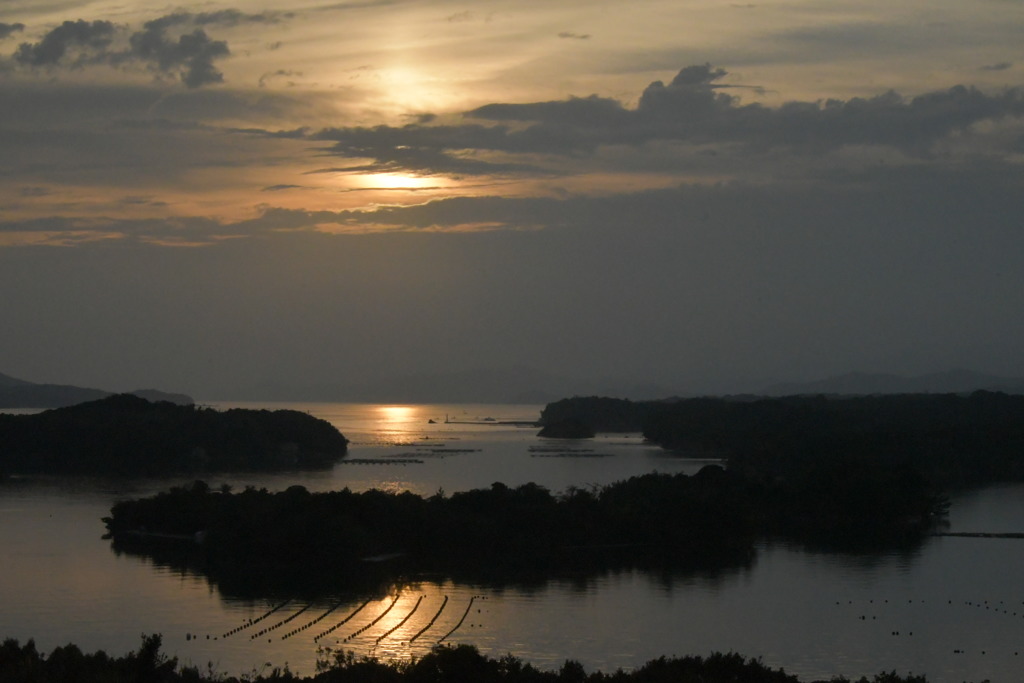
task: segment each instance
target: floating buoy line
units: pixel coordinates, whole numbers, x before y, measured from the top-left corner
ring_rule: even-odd
[[[403,626],[413,615],[418,609],[423,600],[424,596],[420,595],[415,604],[408,614],[396,625],[392,628],[378,637],[375,642],[375,645],[379,643]]]
[[[249,618],[239,625],[223,633],[219,638],[225,639],[240,632],[250,630],[249,640],[255,641],[272,633],[308,614],[316,605],[315,600],[307,603],[291,614],[264,628],[254,629],[295,601],[290,599],[277,604],[256,618]],[[298,626],[292,628],[279,637],[281,641],[297,636],[322,622],[347,603],[348,598],[336,602],[321,613]],[[375,599],[369,598],[356,607],[338,622],[316,634],[312,639],[315,644],[346,626],[364,612]],[[374,638],[371,651],[410,622],[419,611],[427,595],[421,594],[408,612],[395,625]],[[347,635],[338,642],[348,643],[380,623],[385,617],[395,609],[402,596],[400,591],[383,610],[370,621]],[[444,595],[440,605],[424,626],[404,641],[402,645],[411,645],[425,635],[449,609],[450,595]],[[470,599],[457,623],[449,630],[437,639],[437,644],[451,638],[464,624],[477,600],[485,600],[486,596],[474,595]],[[186,634],[186,641],[199,640],[200,634],[190,632]],[[218,640],[217,636],[206,635],[206,640]],[[268,638],[267,642],[273,642],[273,638]]]
[[[448,638],[461,627],[469,613],[475,600],[476,600],[478,596],[473,596],[470,600],[466,608],[466,609],[458,623],[448,632],[440,638],[436,642],[440,643]]]
[[[365,608],[373,599],[368,599],[364,602],[344,619],[330,628],[314,637],[314,642],[315,642],[328,635],[347,623]]]
[[[423,628],[409,639],[410,644],[416,640],[432,627],[433,625],[443,612],[449,600],[449,596],[445,595],[441,605],[438,610],[424,628]]]
[[[401,596],[399,592],[394,598],[390,605],[379,615],[372,621],[368,624],[362,627],[345,638],[344,641],[346,642],[356,637],[375,625],[391,611]]]

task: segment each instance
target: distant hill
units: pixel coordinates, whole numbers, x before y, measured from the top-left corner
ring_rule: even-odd
[[[0,408],[58,408],[113,396],[116,392],[99,389],[81,387],[70,385],[44,384],[35,383],[5,375],[0,373]],[[128,393],[153,401],[165,401],[180,405],[190,405],[194,403],[192,397],[184,394],[163,392],[153,389],[141,389]]]
[[[757,393],[768,396],[821,394],[828,395],[854,395],[932,393],[969,393],[977,390],[996,391],[1012,394],[1024,394],[1024,379],[1001,377],[960,369],[908,377],[891,374],[852,372],[816,381],[801,383],[782,383],[772,385]]]
[[[24,380],[17,379],[4,374],[0,373],[0,388],[6,388],[13,387],[30,385],[31,383]]]

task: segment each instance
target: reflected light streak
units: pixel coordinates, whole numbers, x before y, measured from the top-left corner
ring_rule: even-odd
[[[383,426],[396,428],[411,421],[416,412],[416,408],[404,405],[381,405],[376,408],[379,420],[384,423]]]
[[[399,405],[379,405],[374,408],[376,427],[376,432],[384,441],[393,445],[408,445],[412,441],[409,434],[410,428],[418,419],[418,410],[415,406]]]

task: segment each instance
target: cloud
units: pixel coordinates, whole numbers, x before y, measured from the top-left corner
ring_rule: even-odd
[[[407,4],[409,0],[356,0],[351,2],[346,2],[334,3],[329,5],[317,6],[314,10],[327,12],[357,10],[381,7],[385,7],[402,4]]]
[[[981,66],[979,70],[986,71],[1004,71],[1012,68],[1013,64],[1009,62],[1002,62],[994,64]]]
[[[907,52],[910,45],[925,45],[939,39],[943,34],[938,25],[889,23],[880,21],[850,21],[782,30],[774,34],[774,40],[790,43],[813,49],[817,48],[834,57],[839,54],[882,54]]]
[[[236,9],[226,9],[213,12],[205,12],[192,14],[184,13],[177,13],[181,15],[185,15],[195,23],[200,25],[215,24],[227,26],[234,26],[246,23],[269,24],[275,24],[287,19],[295,18],[295,12],[278,12],[266,11],[253,14],[242,12]]]
[[[151,197],[145,196],[131,195],[123,197],[119,200],[119,204],[126,206],[145,206],[164,207],[168,205],[167,202],[156,200]]]
[[[1019,188],[1024,179],[1024,168],[997,163],[962,169],[938,169],[922,166],[899,169],[880,167],[823,175],[816,184],[734,182],[592,196],[540,197],[467,196],[446,198],[408,206],[381,206],[358,210],[312,210],[262,206],[255,218],[230,221],[201,217],[158,219],[81,218],[58,216],[0,223],[0,232],[93,232],[123,235],[137,241],[160,242],[187,237],[191,243],[213,244],[227,237],[254,237],[282,232],[465,231],[477,226],[516,231],[544,228],[577,232],[581,238],[594,231],[624,232],[693,230],[708,218],[727,226],[739,214],[753,226],[759,213],[773,229],[788,230],[784,216],[798,209],[823,230],[845,212],[849,214],[843,221],[873,226],[893,225],[912,211],[918,225],[953,225],[973,214],[979,234],[1013,230],[1020,210]],[[270,194],[304,189],[301,185],[283,183],[264,187],[260,191]],[[122,204],[155,204],[149,195],[130,195],[119,199]]]
[[[216,25],[231,27],[247,23],[264,24],[275,24],[294,17],[294,13],[288,12],[274,12],[266,11],[253,14],[245,13],[235,9],[225,9],[212,12],[202,12],[196,13],[184,11],[176,11],[147,22],[144,26],[147,30],[152,29],[162,31],[178,26],[201,26]]]
[[[646,88],[632,110],[617,100],[597,95],[531,103],[493,103],[465,112],[465,122],[458,125],[410,125],[323,129],[311,138],[334,143],[327,153],[352,159],[371,159],[351,166],[353,172],[408,171],[431,174],[562,173],[564,168],[580,166],[582,158],[594,161],[599,152],[616,149],[648,154],[648,145],[678,152],[678,171],[693,168],[695,155],[724,154],[737,160],[745,154],[748,163],[758,157],[777,161],[780,153],[810,160],[852,148],[887,148],[902,156],[922,161],[933,158],[937,146],[958,137],[962,146],[983,122],[1024,117],[1024,91],[1015,87],[991,94],[963,84],[908,99],[892,91],[847,100],[791,101],[776,107],[742,103],[729,89],[757,87],[726,82],[727,70],[705,64],[683,67],[669,83],[655,81]]]
[[[204,217],[178,217],[155,219],[93,219],[64,216],[51,216],[17,221],[0,221],[0,235],[36,234],[41,237],[24,241],[29,244],[49,244],[63,246],[73,243],[86,244],[99,241],[131,242],[141,244],[184,245],[193,246],[212,245],[238,234],[232,231],[232,227]],[[132,205],[142,203],[163,206],[145,198],[126,197],[120,203]]]
[[[80,65],[94,59],[93,54],[102,54],[113,40],[116,29],[112,22],[100,20],[89,22],[80,19],[76,21],[66,21],[50,31],[37,43],[22,43],[14,54],[14,61],[25,66],[38,67],[53,66],[62,62],[69,52],[77,48],[82,52],[72,63]]]
[[[572,32],[564,31],[557,34],[558,38],[566,39],[587,40],[591,38],[591,34],[579,34]]]
[[[19,189],[20,196],[25,197],[40,197],[53,195],[54,191],[50,188],[41,186],[24,186]]]
[[[15,23],[11,24],[0,22],[0,40],[8,37],[15,33],[23,31],[26,26],[22,23]]]
[[[192,16],[185,14],[172,14],[146,23],[143,30],[133,34],[130,39],[130,56],[153,66],[161,72],[169,72],[180,69],[180,78],[187,87],[194,88],[223,81],[223,74],[214,67],[214,61],[228,56],[230,51],[226,42],[211,39],[201,27],[177,36],[177,40],[168,32],[168,28],[187,22]]]
[[[158,74],[176,76],[190,89],[223,82],[223,74],[214,63],[231,55],[227,42],[209,36],[205,28],[213,26],[229,28],[249,23],[274,24],[295,16],[291,13],[274,12],[246,13],[233,9],[195,13],[178,11],[145,22],[139,31],[104,20],[88,21],[84,20],[66,21],[48,32],[37,43],[22,43],[13,55],[13,61],[20,66],[32,68],[77,67],[100,64],[122,67],[134,65]],[[0,38],[13,32],[19,25],[0,24]]]
[[[507,149],[508,130],[499,126],[468,125],[450,126],[427,126],[410,124],[399,128],[393,127],[325,129],[311,135],[311,139],[333,142],[330,153],[349,158],[368,158],[374,161],[369,164],[358,164],[342,168],[327,169],[332,172],[371,173],[410,171],[426,174],[480,175],[510,173],[543,172],[541,168],[531,164],[487,160],[476,156],[479,152]]]
[[[519,104],[491,104],[482,106],[467,113],[467,117],[492,121],[500,121],[539,122],[557,125],[583,125],[596,126],[626,124],[630,113],[616,100],[592,95],[584,98],[572,97],[567,100]]]
[[[303,189],[304,186],[292,184],[278,184],[276,185],[268,186],[261,189],[261,192],[275,192],[288,190],[295,189]]]
[[[275,79],[284,78],[290,78],[296,76],[300,77],[304,74],[300,71],[297,71],[284,69],[280,69],[275,71],[262,74],[259,79],[258,82],[259,87],[266,87],[267,82]],[[292,84],[289,80],[290,86]]]
[[[91,124],[107,127],[114,121],[119,127],[167,130],[173,128],[185,130],[228,119],[237,124],[248,122],[264,125],[290,125],[306,116],[313,116],[336,100],[333,93],[292,93],[255,89],[169,89],[157,83],[111,84],[85,81],[60,83],[8,79],[0,81],[0,130],[17,129],[28,131],[44,128],[59,130]],[[280,137],[281,129],[266,134]]]

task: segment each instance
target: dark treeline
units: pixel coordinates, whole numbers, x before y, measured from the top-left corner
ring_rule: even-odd
[[[649,414],[663,402],[657,401],[634,401],[627,399],[594,396],[586,397],[577,396],[548,403],[542,410],[539,422],[544,426],[569,421],[577,421],[588,425],[594,432],[637,432],[642,431]]]
[[[335,566],[369,557],[402,553],[423,567],[468,566],[500,560],[503,565],[539,566],[564,554],[575,556],[585,549],[652,548],[663,554],[702,555],[737,548],[746,550],[759,530],[754,511],[756,492],[720,468],[710,466],[694,477],[650,474],[596,489],[572,489],[559,496],[533,483],[512,488],[496,482],[490,488],[424,497],[408,492],[396,494],[374,490],[355,492],[348,490],[312,493],[299,485],[274,493],[249,487],[237,493],[211,489],[201,481],[142,499],[117,502],[104,520],[114,540],[125,545],[148,538],[136,531],[192,537],[198,531],[205,531],[204,552],[215,561],[261,562],[278,558],[291,564],[322,563]]]
[[[737,654],[714,653],[708,656],[664,657],[652,660],[632,671],[589,672],[578,662],[568,659],[558,671],[543,671],[510,654],[497,658],[487,657],[470,645],[435,647],[430,653],[408,662],[387,662],[343,652],[322,660],[313,676],[302,676],[277,667],[266,673],[253,672],[238,678],[214,671],[202,671],[195,667],[183,667],[160,651],[162,641],[159,635],[144,636],[140,650],[114,658],[103,652],[84,653],[74,645],[59,646],[48,655],[38,652],[31,639],[23,646],[11,638],[0,644],[0,680],[10,683],[202,683],[210,682],[293,683],[581,683],[801,683],[799,678]],[[914,675],[904,676],[892,672],[879,674],[870,679],[862,677],[855,683],[927,683],[926,677]],[[851,683],[850,679],[841,676],[828,679],[828,683]],[[820,680],[807,683],[827,683]]]
[[[840,471],[870,466],[902,468],[928,478],[934,483],[945,487],[1024,479],[1024,396],[980,391],[967,396],[952,394],[915,394],[850,397],[799,396],[766,399],[702,398],[668,401],[635,402],[595,397],[566,399],[546,406],[542,414],[542,422],[574,418],[588,423],[598,431],[640,430],[649,441],[683,452],[717,454],[728,458],[730,469],[777,477],[831,476],[818,469],[833,467],[824,460],[841,460]]]
[[[327,467],[346,453],[347,441],[330,423],[301,412],[233,409],[225,411],[167,402],[151,402],[134,395],[124,394],[31,415],[0,414],[0,473],[33,473],[160,474],[183,472]]]
[[[747,477],[711,464],[694,475],[647,474],[603,487],[572,488],[558,496],[532,483],[513,488],[497,483],[486,489],[422,497],[411,493],[393,494],[375,490],[311,493],[299,485],[277,493],[249,488],[237,493],[211,489],[201,481],[147,498],[116,503],[105,520],[116,550],[168,558],[166,536],[192,539],[196,532],[206,532],[203,544],[182,543],[190,557],[178,561],[220,582],[237,583],[234,568],[250,574],[258,566],[262,578],[281,577],[280,590],[338,589],[367,569],[361,558],[400,554],[394,569],[406,572],[438,571],[476,581],[497,565],[507,574],[528,571],[550,574],[570,565],[591,572],[619,566],[704,568],[738,566],[751,561],[756,540],[783,537],[817,545],[860,550],[903,547],[920,541],[931,526],[944,517],[945,505],[920,478],[870,469],[838,473],[843,495],[820,495],[818,481],[776,481]],[[334,580],[333,587],[315,579],[317,575]]]

